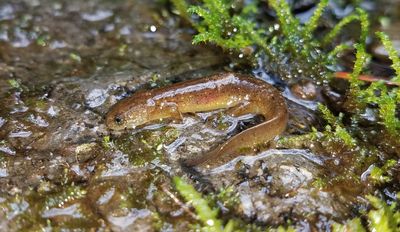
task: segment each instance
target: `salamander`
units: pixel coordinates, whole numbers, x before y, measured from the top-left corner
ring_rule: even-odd
[[[264,116],[264,122],[238,133],[216,148],[203,155],[185,160],[184,164],[188,166],[207,165],[213,166],[222,164],[238,156],[246,148],[251,148],[271,140],[285,130],[288,118],[288,113],[285,101],[279,91],[271,85],[263,81],[246,75],[227,72],[216,74],[208,77],[186,81],[160,88],[135,93],[112,106],[106,117],[106,126],[115,131],[130,129],[158,120],[169,118],[176,119],[182,119],[182,114],[226,109],[226,113],[233,116],[238,116],[246,114],[256,114]]]

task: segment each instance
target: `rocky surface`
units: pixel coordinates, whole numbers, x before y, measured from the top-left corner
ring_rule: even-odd
[[[150,1],[66,1],[24,1],[20,0],[11,2],[0,1],[0,97],[3,103],[0,112],[0,231],[44,229],[99,229],[103,231],[173,231],[188,230],[195,219],[174,199],[178,196],[171,183],[171,176],[181,175],[206,192],[233,185],[239,201],[232,207],[221,210],[232,213],[238,218],[261,225],[278,225],[289,220],[301,228],[328,228],[332,220],[343,221],[351,214],[356,200],[345,195],[347,188],[320,189],[317,180],[334,176],[342,170],[326,169],[341,165],[321,149],[309,149],[305,146],[281,147],[259,153],[255,156],[235,160],[214,170],[187,170],[180,166],[179,159],[204,152],[238,131],[256,123],[252,118],[231,118],[217,112],[187,115],[182,122],[167,122],[119,135],[111,135],[104,125],[103,117],[112,104],[139,89],[154,88],[182,80],[196,78],[229,68],[222,52],[216,48],[193,46],[191,42],[192,32],[162,3]],[[318,125],[319,119],[314,113],[316,88],[308,83],[304,86],[296,87],[296,94],[304,100],[293,101],[294,94],[286,91],[290,114],[289,126],[283,137],[303,133]],[[359,192],[363,187],[362,183],[355,187]],[[265,78],[265,73],[258,77]]]

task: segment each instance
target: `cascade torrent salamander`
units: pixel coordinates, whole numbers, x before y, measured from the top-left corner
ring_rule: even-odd
[[[136,93],[116,103],[106,115],[106,126],[112,130],[119,131],[130,129],[157,120],[169,118],[181,119],[183,113],[190,113],[210,111],[220,109],[227,109],[226,113],[235,116],[247,114],[257,114],[264,116],[264,122],[245,130],[234,136],[221,145],[206,154],[184,161],[186,166],[206,165],[215,166],[216,164],[220,165],[238,156],[244,148],[251,148],[271,140],[285,130],[288,118],[287,108],[284,99],[278,90],[271,85],[261,80],[245,75],[233,73],[221,73],[204,78],[181,82],[169,86]]]

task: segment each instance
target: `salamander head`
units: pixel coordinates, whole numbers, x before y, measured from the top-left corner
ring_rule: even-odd
[[[114,105],[106,115],[106,124],[108,128],[115,131],[119,131],[127,129],[132,129],[145,123],[148,122],[149,107],[140,100],[141,99],[136,100],[127,98],[121,101]]]

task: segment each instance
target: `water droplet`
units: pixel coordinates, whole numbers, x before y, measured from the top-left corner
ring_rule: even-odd
[[[32,135],[32,132],[30,131],[19,131],[15,132],[11,132],[9,135],[10,138],[26,138]]]
[[[10,20],[14,18],[14,10],[12,6],[12,5],[7,4],[3,6],[0,9],[0,21],[3,20]]]
[[[115,29],[115,25],[113,24],[107,24],[106,26],[105,24],[104,30],[107,32],[113,31]]]
[[[0,117],[0,128],[5,124],[6,120],[4,118]]]
[[[44,120],[41,116],[35,116],[31,114],[29,117],[29,121],[40,127],[46,127],[50,124],[48,122]]]
[[[24,31],[17,27],[17,28],[14,29],[14,39],[11,44],[12,44],[13,47],[26,47],[32,42],[29,39],[28,33]],[[35,39],[34,37],[33,39]]]
[[[61,208],[53,208],[46,210],[42,213],[42,217],[46,218],[50,218],[63,215],[68,215],[72,217],[79,218],[83,217],[82,216],[81,212],[80,214],[79,204],[74,204],[70,206],[63,208],[63,204],[61,204],[57,206]]]
[[[7,169],[3,168],[0,168],[0,178],[3,177],[7,177],[8,175]]]
[[[104,20],[104,19],[108,18],[113,15],[113,12],[108,10],[97,10],[96,12],[92,13],[82,13],[81,16],[84,20],[92,22]]]
[[[151,211],[147,209],[138,209],[132,208],[128,213],[124,215],[119,215],[117,216],[113,215],[110,211],[110,215],[107,216],[107,218],[111,224],[118,227],[122,230],[127,230],[131,224],[132,225],[137,220],[142,218],[146,218],[150,216],[151,215]]]
[[[214,220],[210,219],[209,220],[208,219],[206,223],[208,224],[206,225],[213,226],[214,224]]]
[[[50,48],[55,49],[59,48],[63,48],[67,46],[67,45],[64,41],[60,41],[56,40],[54,42],[53,40],[50,44]]]
[[[121,29],[120,27],[119,33],[122,35],[129,35],[131,32],[131,27],[127,25],[123,26]]]
[[[59,111],[58,107],[50,106],[50,107],[47,112],[47,114],[51,116],[51,117],[55,117],[57,115],[60,110]]]
[[[0,144],[0,151],[9,155],[14,155],[17,153],[9,147],[3,144]]]
[[[86,103],[90,108],[94,108],[99,106],[103,104],[105,101],[108,95],[106,91],[103,89],[93,89],[86,97]]]
[[[157,31],[157,27],[153,25],[150,26],[150,31],[152,32],[156,32]]]

